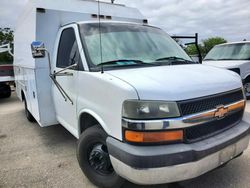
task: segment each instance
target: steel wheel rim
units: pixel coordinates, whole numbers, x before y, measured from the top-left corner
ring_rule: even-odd
[[[107,147],[105,144],[101,143],[96,143],[98,144],[94,144],[90,149],[88,153],[88,160],[89,164],[93,170],[97,172],[98,174],[103,175],[109,175],[114,173],[114,170],[111,163],[107,149]]]

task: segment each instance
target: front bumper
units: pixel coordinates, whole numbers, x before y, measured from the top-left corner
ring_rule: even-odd
[[[112,164],[115,170],[119,175],[132,182],[139,184],[160,184],[181,181],[197,177],[207,172],[220,166],[241,154],[248,146],[249,142],[250,125],[242,120],[238,125],[220,134],[198,142],[190,144],[178,144],[155,146],[136,146],[121,142],[110,137],[107,140],[107,144]]]

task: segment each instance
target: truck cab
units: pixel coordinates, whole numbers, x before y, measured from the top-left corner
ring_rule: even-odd
[[[100,187],[120,187],[125,180],[144,185],[160,184],[180,181],[197,177],[224,164],[241,155],[248,145],[250,125],[242,120],[246,103],[244,91],[240,76],[230,71],[195,63],[172,38],[161,29],[148,25],[137,10],[118,5],[101,3],[103,15],[87,11],[92,7],[94,11],[100,4],[93,1],[76,1],[72,4],[57,6],[49,1],[44,0],[39,4],[34,5],[32,16],[26,15],[28,19],[34,18],[33,25],[20,24],[16,36],[15,72],[18,96],[24,101],[28,119],[32,118],[42,127],[50,126],[59,123],[78,139],[77,150],[77,159],[82,170],[92,183]],[[28,41],[23,42],[21,37],[26,28],[36,28],[33,38],[24,38]],[[28,52],[18,51],[21,43],[25,49],[29,46]],[[45,29],[44,24],[48,24],[49,19],[49,30]],[[65,11],[66,7],[70,7],[71,11]],[[30,67],[24,66],[27,62]]]
[[[249,100],[250,94],[250,41],[242,41],[240,42],[236,42],[223,44],[215,46],[207,55],[204,59],[203,63],[206,65],[209,65],[221,68],[227,69],[233,71],[239,75],[240,75],[243,82],[246,95]]]

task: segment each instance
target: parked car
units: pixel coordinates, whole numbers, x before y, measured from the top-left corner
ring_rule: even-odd
[[[244,89],[247,97],[249,98],[250,96],[250,41],[242,41],[240,42],[236,42],[223,44],[215,46],[212,50],[208,53],[203,62],[206,65],[210,65],[214,66],[231,70],[240,75],[243,83],[244,85]]]
[[[41,127],[51,126],[59,123],[63,126],[78,139],[77,156],[81,168],[90,181],[100,187],[120,187],[125,179],[138,184],[159,184],[179,181],[197,177],[220,166],[241,155],[248,146],[250,125],[242,120],[246,102],[241,80],[239,76],[230,71],[194,63],[178,44],[161,29],[148,25],[144,17],[137,9],[115,4],[92,1],[83,1],[73,0],[61,2],[61,0],[36,0],[29,3],[18,23],[15,33],[15,52],[14,59],[17,96],[24,102],[27,119],[31,121],[36,120]]]

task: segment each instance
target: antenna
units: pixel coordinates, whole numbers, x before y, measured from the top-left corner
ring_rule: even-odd
[[[100,0],[98,0],[98,15],[99,27],[99,31],[100,45],[100,49],[101,63],[103,63],[102,47],[102,42],[101,29],[101,25],[100,10]],[[102,64],[101,66],[101,72],[103,75],[104,72],[104,68]]]

